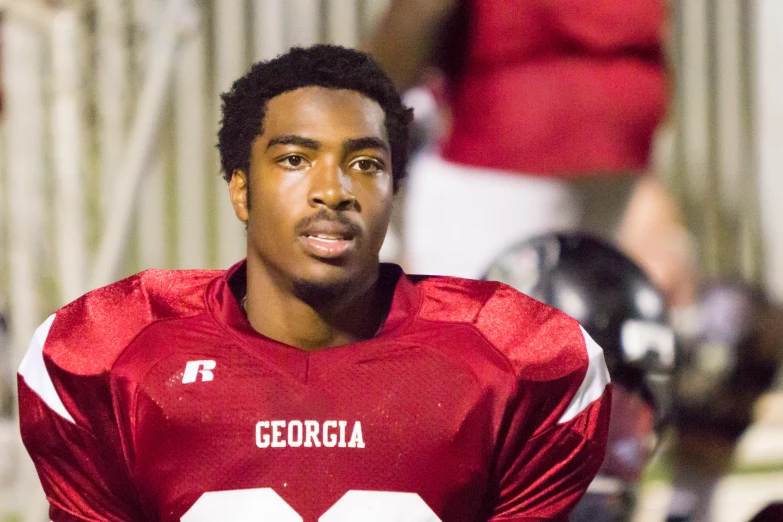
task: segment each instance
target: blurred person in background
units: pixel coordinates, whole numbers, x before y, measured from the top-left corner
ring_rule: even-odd
[[[366,45],[403,91],[423,82],[430,85],[442,112],[426,122],[439,141],[412,163],[404,204],[402,235],[405,267],[414,272],[476,277],[485,271],[493,259],[518,241],[552,231],[581,231],[615,244],[650,276],[676,314],[693,306],[698,275],[694,244],[674,201],[650,169],[650,153],[655,133],[666,114],[668,79],[663,49],[668,17],[664,0],[624,1],[560,0],[392,0],[389,10]],[[607,510],[604,520],[615,520]]]
[[[675,389],[674,418],[676,433],[671,449],[674,491],[667,522],[708,522],[711,518],[710,510],[715,489],[720,479],[731,470],[738,440],[753,421],[754,406],[758,398],[772,386],[783,359],[783,307],[772,302],[763,290],[736,278],[704,282],[698,289],[696,304],[678,329],[683,339]]]
[[[738,276],[700,282],[696,272],[697,262],[690,237],[684,229],[679,211],[659,185],[645,181],[640,183],[632,198],[619,234],[620,243],[662,288],[672,306],[672,321],[679,338],[680,354],[673,393],[673,436],[668,451],[673,470],[673,494],[667,522],[705,522],[710,520],[714,493],[719,482],[733,467],[738,441],[753,421],[754,408],[759,398],[772,387],[783,358],[783,309],[771,300],[764,290]],[[783,520],[770,515],[775,509],[771,508],[760,520]]]
[[[414,87],[433,66],[444,75],[441,92],[449,125],[435,151],[423,153],[412,165],[404,206],[403,244],[405,265],[414,272],[479,277],[497,254],[522,238],[556,230],[580,230],[614,241],[621,230],[630,248],[639,248],[637,228],[621,225],[634,192],[661,191],[659,182],[649,174],[649,156],[654,133],[665,114],[667,101],[667,78],[662,48],[667,19],[663,0],[625,1],[557,0],[510,1],[504,0],[394,0],[376,32],[366,44],[402,90]],[[656,222],[658,240],[668,245],[669,235],[682,233],[681,222]]]
[[[570,516],[570,522],[625,522],[630,520],[636,503],[638,482],[670,420],[673,371],[676,357],[674,333],[669,325],[668,309],[664,296],[640,267],[609,243],[578,233],[536,236],[512,247],[492,262],[485,279],[501,281],[574,317],[604,349],[613,385],[611,415],[606,457],[597,476]]]

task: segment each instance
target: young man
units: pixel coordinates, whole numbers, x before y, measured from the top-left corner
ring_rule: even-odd
[[[602,351],[573,320],[500,284],[447,278],[408,277],[396,266],[379,264],[378,255],[389,219],[393,193],[406,168],[408,112],[382,71],[362,53],[333,46],[314,46],[257,65],[225,95],[218,146],[236,215],[247,225],[247,259],[226,271],[146,272],[90,293],[55,313],[37,330],[19,377],[22,434],[50,501],[52,521],[376,521],[437,522],[563,520],[587,487],[603,460],[609,412],[609,384]]]

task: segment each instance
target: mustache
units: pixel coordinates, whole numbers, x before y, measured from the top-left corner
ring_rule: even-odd
[[[354,222],[347,216],[343,213],[331,211],[322,208],[315,214],[303,218],[296,223],[295,228],[297,234],[304,234],[310,226],[318,222],[334,222],[338,223],[346,229],[353,237],[357,237],[361,235],[362,231],[361,227]]]

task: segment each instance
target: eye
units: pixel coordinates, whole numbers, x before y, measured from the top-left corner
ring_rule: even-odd
[[[352,167],[358,170],[363,173],[371,174],[383,170],[383,165],[378,161],[373,159],[363,158],[353,162]]]
[[[284,167],[297,169],[296,168],[301,168],[304,164],[304,157],[297,155],[291,155],[283,158],[278,162]]]

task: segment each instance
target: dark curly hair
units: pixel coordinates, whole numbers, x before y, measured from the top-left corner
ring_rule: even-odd
[[[263,133],[263,122],[268,101],[278,95],[304,87],[317,86],[333,89],[344,89],[358,92],[377,102],[385,113],[385,125],[391,147],[393,184],[395,192],[407,172],[409,133],[409,125],[412,119],[412,110],[404,106],[390,79],[369,56],[356,50],[332,45],[316,45],[308,48],[292,48],[289,52],[271,60],[255,64],[247,74],[235,82],[230,90],[222,95],[222,121],[218,136],[218,146],[224,180],[230,181],[234,169],[249,170],[252,144],[256,137]]]

